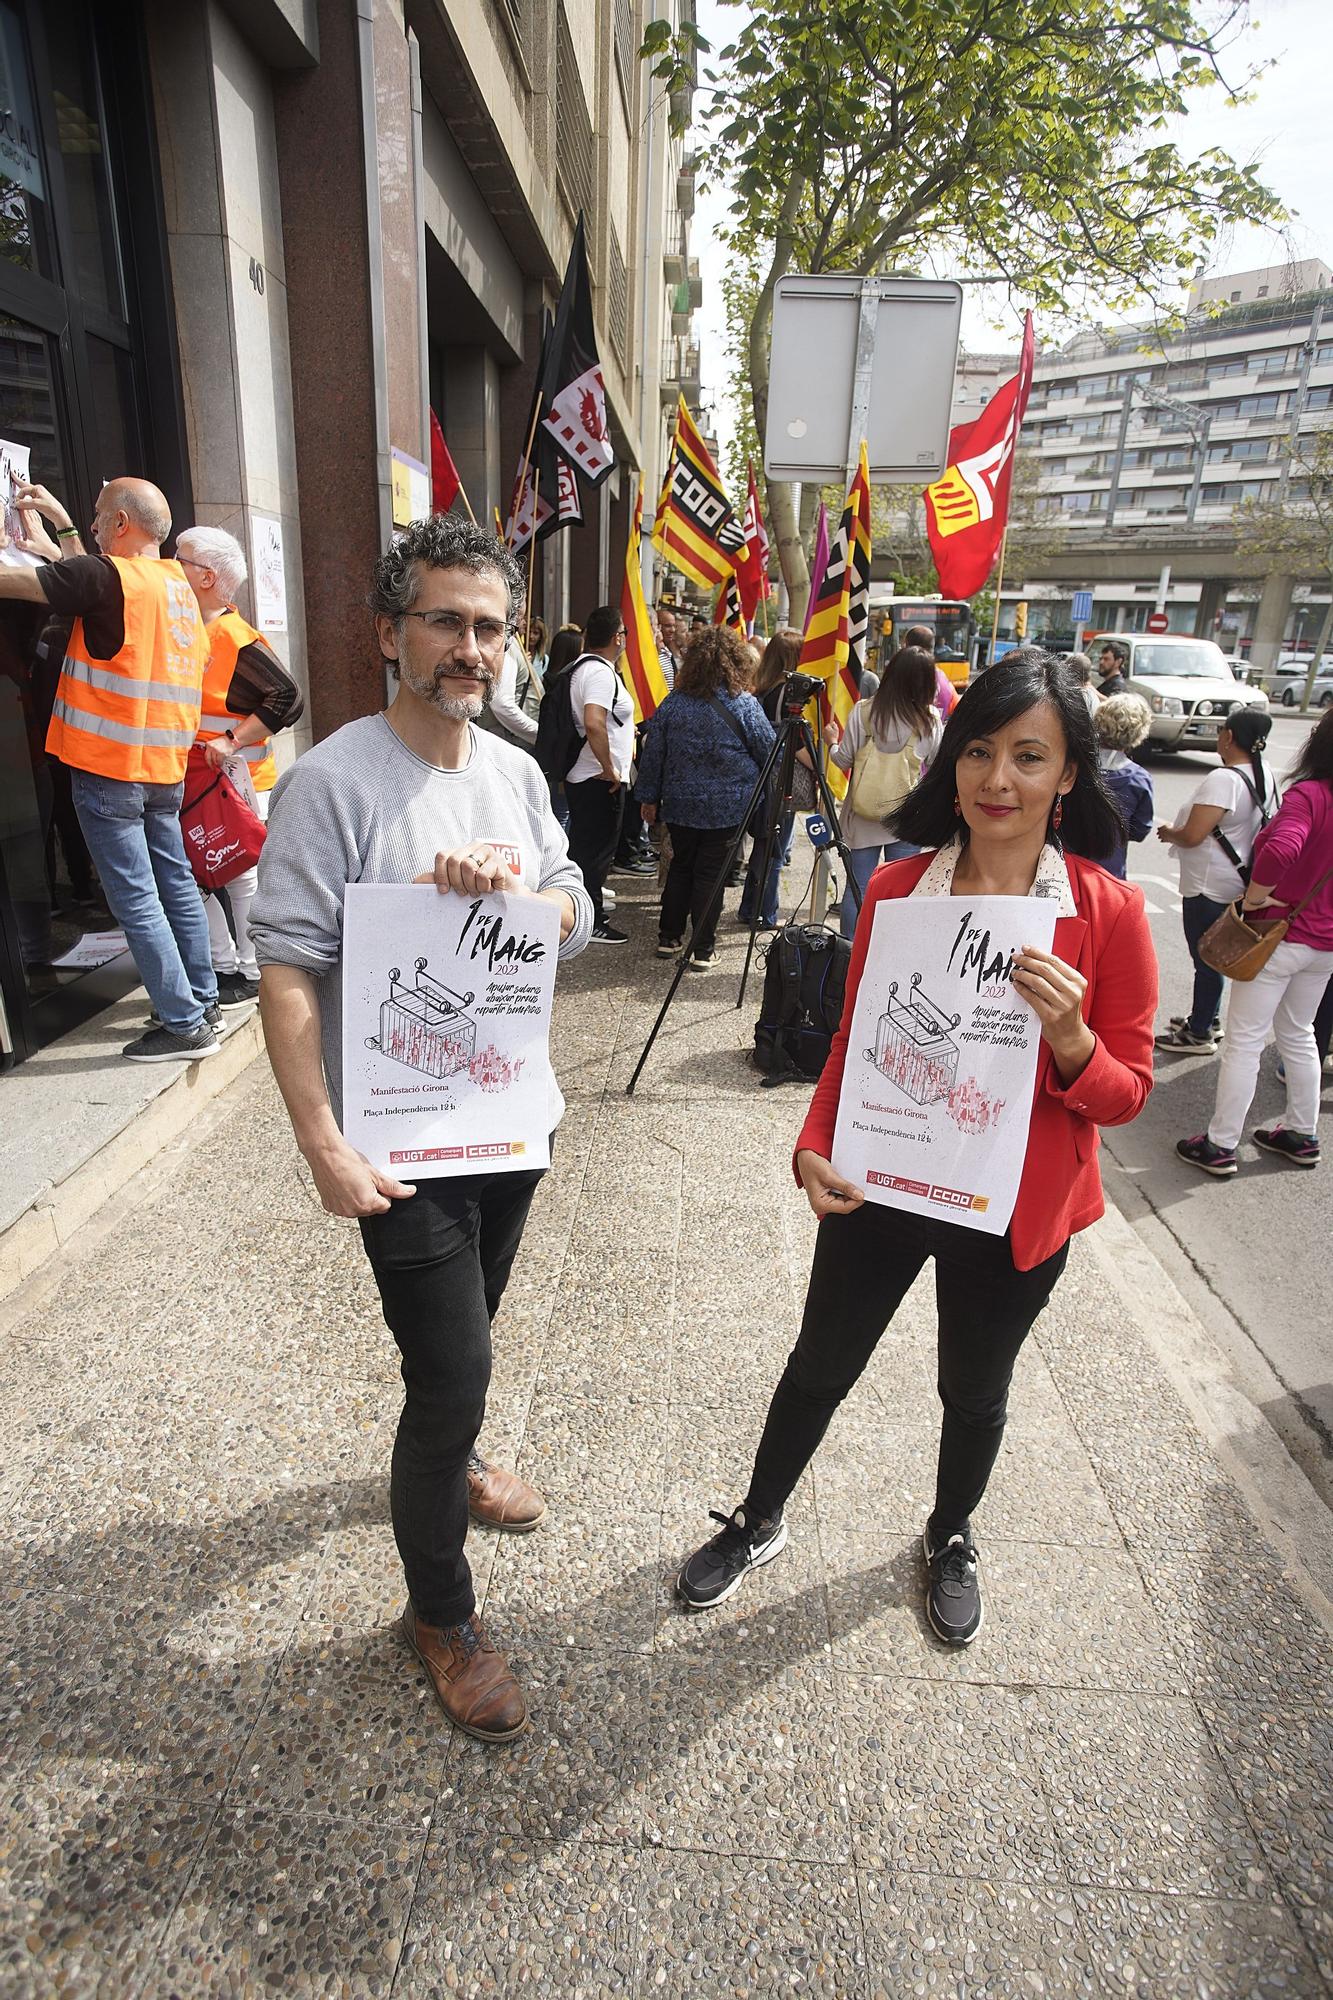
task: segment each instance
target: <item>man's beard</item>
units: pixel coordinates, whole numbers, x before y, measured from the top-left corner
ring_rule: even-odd
[[[453,692],[452,678],[437,672],[428,682],[406,671],[400,661],[400,672],[413,692],[447,718],[462,722],[475,721],[482,713],[490,698],[494,678],[486,668],[478,668],[476,677],[484,681],[484,691],[479,695],[465,695]]]

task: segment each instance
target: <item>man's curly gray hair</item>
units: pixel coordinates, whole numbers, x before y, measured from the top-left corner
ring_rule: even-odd
[[[398,621],[416,604],[423,569],[460,569],[475,575],[495,574],[507,588],[510,621],[518,618],[525,594],[525,579],[519,563],[500,539],[471,522],[455,516],[435,515],[409,524],[376,563],[372,588],[367,601],[373,613]]]

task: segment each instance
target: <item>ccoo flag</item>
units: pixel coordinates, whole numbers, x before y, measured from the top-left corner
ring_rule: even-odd
[[[624,677],[633,700],[636,724],[646,721],[665,699],[668,691],[643,594],[641,564],[641,544],[643,503],[642,480],[640,476],[626,554],[620,606],[627,636],[623,659]]]
[[[724,493],[716,467],[680,395],[676,427],[664,483],[655,518],[652,540],[672,565],[705,588],[716,586],[734,573],[745,549],[745,536]]]
[[[944,596],[967,598],[982,588],[991,572],[1007,522],[1015,447],[1030,393],[1035,342],[1031,312],[1027,313],[1018,372],[994,394],[979,418],[950,431],[949,464],[940,479],[924,490],[928,539]]]
[[[870,488],[866,443],[862,440],[857,472],[848,491],[841,522],[831,543],[824,575],[806,627],[798,670],[820,677],[825,684],[819,698],[821,716],[826,727],[832,720],[842,730],[857,701],[869,619],[869,588],[871,563]],[[846,788],[846,776],[831,764],[827,772],[831,789],[841,798]]]

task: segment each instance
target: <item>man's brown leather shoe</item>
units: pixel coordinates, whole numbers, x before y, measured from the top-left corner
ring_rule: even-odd
[[[448,1719],[464,1732],[487,1742],[503,1742],[518,1736],[528,1725],[525,1699],[505,1660],[490,1643],[478,1616],[446,1629],[418,1623],[410,1601],[402,1617],[403,1635],[425,1667],[438,1702]]]
[[[470,1454],[467,1470],[469,1511],[472,1519],[495,1528],[511,1532],[525,1532],[534,1529],[544,1517],[547,1505],[541,1495],[515,1473],[490,1464],[475,1451]]]

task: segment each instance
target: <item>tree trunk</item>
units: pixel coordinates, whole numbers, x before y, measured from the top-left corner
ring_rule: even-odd
[[[1307,677],[1301,705],[1303,710],[1308,710],[1313,698],[1315,683],[1323,655],[1333,633],[1333,599],[1332,597],[1323,619]],[[1333,574],[1329,581],[1333,585]]]
[[[770,350],[773,304],[777,283],[791,267],[795,246],[795,225],[806,190],[806,179],[798,173],[789,184],[784,197],[769,269],[757,298],[748,333],[748,353],[753,411],[761,452],[765,442],[770,374]],[[791,483],[766,480],[766,494],[779,563],[787,590],[792,623],[802,623],[809,594],[809,574]]]

